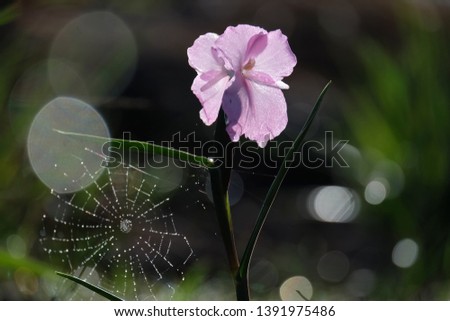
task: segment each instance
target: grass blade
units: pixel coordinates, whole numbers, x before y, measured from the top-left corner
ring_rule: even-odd
[[[241,260],[241,263],[239,273],[237,277],[242,281],[248,282],[248,271],[251,258],[258,238],[265,221],[281,185],[289,169],[288,161],[292,159],[294,152],[298,150],[302,144],[305,137],[318,111],[324,96],[331,84],[331,80],[323,89],[318,98],[302,129],[289,150],[281,165],[280,169],[271,185],[265,198],[252,233]]]
[[[184,151],[154,144],[135,140],[127,140],[112,138],[98,136],[86,134],[62,131],[57,129],[53,130],[64,135],[75,137],[81,137],[106,143],[110,143],[109,147],[112,148],[121,150],[122,149],[127,150],[131,148],[137,149],[141,152],[150,154],[152,153],[176,159],[187,162],[190,164],[207,168],[214,167],[214,162],[209,158],[192,154]]]
[[[111,301],[122,301],[124,300],[120,298],[111,293],[110,292],[99,287],[91,284],[79,278],[72,275],[57,271],[56,274],[60,276],[68,279],[80,285],[85,287],[90,290]]]

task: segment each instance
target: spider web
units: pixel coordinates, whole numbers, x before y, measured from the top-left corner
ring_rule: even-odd
[[[193,182],[178,185],[170,181],[170,170],[165,169],[164,176],[160,176],[156,168],[144,169],[125,164],[114,168],[106,168],[101,176],[95,181],[98,173],[91,173],[80,159],[80,166],[84,167],[84,175],[88,175],[94,181],[90,186],[72,194],[59,194],[51,190],[54,201],[43,217],[43,226],[40,239],[43,248],[57,264],[71,274],[77,276],[90,283],[104,288],[125,299],[142,300],[166,300],[172,298],[179,283],[184,280],[184,270],[195,254],[185,234],[178,230],[175,223],[176,218],[170,206],[177,195],[183,193],[182,200],[197,199],[188,193],[198,193],[203,184],[196,175],[193,183],[195,188],[186,187]],[[101,299],[90,291],[65,279],[58,297],[66,299]],[[193,204],[205,205],[198,198]],[[177,188],[168,190],[167,186],[173,186]],[[194,175],[183,175],[189,179]]]

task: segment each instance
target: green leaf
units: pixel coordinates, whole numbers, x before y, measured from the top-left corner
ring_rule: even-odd
[[[214,167],[214,162],[212,159],[205,157],[196,155],[183,151],[146,142],[131,140],[116,139],[86,134],[62,131],[57,129],[53,130],[61,134],[76,137],[81,137],[103,142],[105,143],[110,142],[112,147],[118,149],[124,148],[128,150],[132,148],[142,152],[151,154],[151,153],[160,155],[187,162],[193,165],[209,168]]]
[[[251,258],[258,238],[265,221],[281,185],[289,169],[288,161],[292,159],[295,152],[300,148],[309,129],[318,111],[324,96],[328,89],[331,83],[331,80],[323,89],[318,98],[302,129],[298,135],[283,161],[279,170],[265,198],[250,238],[242,257],[240,269],[237,277],[239,278],[238,282],[242,282],[242,280],[248,281],[248,271]]]
[[[78,284],[83,286],[92,291],[107,299],[111,301],[122,301],[124,300],[116,296],[108,291],[97,286],[91,284],[79,278],[72,275],[57,271],[56,274],[60,276],[68,279]]]

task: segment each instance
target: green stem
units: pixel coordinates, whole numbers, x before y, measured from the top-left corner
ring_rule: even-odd
[[[253,230],[248,242],[241,260],[241,264],[236,278],[237,284],[248,284],[248,275],[250,262],[258,239],[263,226],[266,220],[267,216],[282,183],[289,169],[288,162],[293,159],[294,152],[298,150],[302,144],[305,137],[319,109],[323,98],[331,83],[331,80],[324,88],[318,98],[314,107],[308,117],[302,129],[285,157],[277,174],[269,189],[258,216]]]
[[[236,296],[238,300],[249,300],[248,291],[243,291],[243,287],[236,282],[240,264],[236,248],[234,236],[232,219],[228,194],[228,190],[231,173],[231,167],[227,165],[227,160],[232,160],[232,144],[226,131],[225,122],[225,117],[222,110],[217,121],[215,135],[215,139],[217,143],[221,144],[220,148],[224,153],[222,157],[218,157],[215,161],[216,166],[209,169],[211,181],[211,185],[213,200],[215,205],[216,213],[229,264],[229,268],[235,282]]]
[[[223,180],[219,169],[211,169],[210,172],[212,193],[219,225],[229,263],[230,270],[233,276],[238,272],[239,266],[239,262],[235,244],[232,222],[230,207],[228,199],[228,193],[223,189],[222,184]]]

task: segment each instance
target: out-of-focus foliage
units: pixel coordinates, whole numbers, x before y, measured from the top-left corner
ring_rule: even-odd
[[[448,198],[449,151],[450,131],[447,123],[450,118],[450,94],[448,90],[450,64],[447,59],[448,45],[445,37],[448,31],[435,8],[414,8],[401,6],[396,14],[401,38],[393,53],[371,38],[359,45],[358,53],[363,67],[359,83],[352,84],[349,91],[350,102],[345,116],[351,138],[362,154],[357,165],[362,173],[353,177],[363,193],[373,179],[383,180],[387,189],[387,199],[382,204],[365,208],[365,215],[371,218],[366,221],[367,229],[373,223],[383,225],[390,231],[392,239],[412,238],[419,244],[420,254],[416,263],[401,273],[395,269],[386,267],[383,274],[387,281],[379,280],[380,298],[419,299],[446,298],[448,294],[447,283],[450,276],[449,263],[449,232],[450,223]]]

